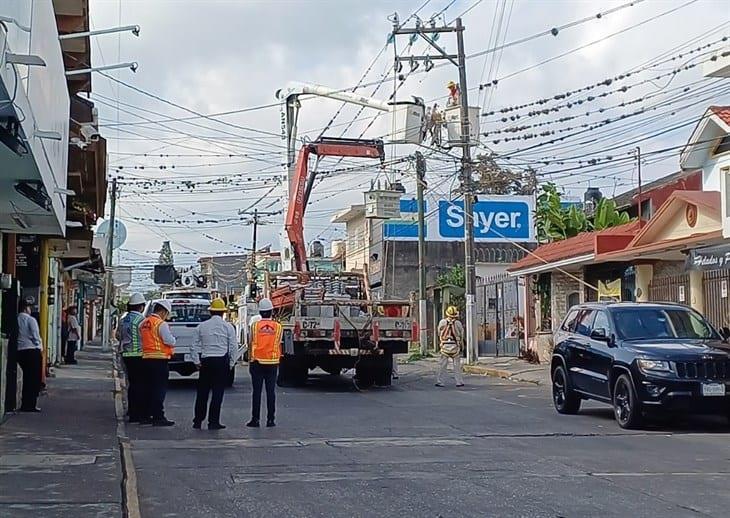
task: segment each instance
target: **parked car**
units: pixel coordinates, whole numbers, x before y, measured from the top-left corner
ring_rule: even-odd
[[[623,428],[635,428],[640,426],[645,415],[653,411],[723,414],[730,419],[730,347],[699,313],[683,305],[667,303],[638,303],[615,302],[581,304],[571,308],[554,337],[555,346],[551,366],[553,404],[560,414],[576,414],[583,400],[590,399],[612,404],[617,423]]]

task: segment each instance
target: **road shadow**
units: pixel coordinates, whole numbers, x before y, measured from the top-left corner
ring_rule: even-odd
[[[646,416],[643,425],[640,430],[648,432],[661,432],[678,434],[685,433],[717,433],[730,434],[730,424],[724,416],[696,414],[660,413]],[[589,417],[604,422],[615,422],[613,410],[609,407],[601,408],[592,407],[579,410],[579,416]],[[617,423],[616,428],[620,430]]]

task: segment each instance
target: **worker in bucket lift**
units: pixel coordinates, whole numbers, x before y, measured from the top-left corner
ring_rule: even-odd
[[[440,347],[439,365],[437,373],[436,386],[443,387],[443,381],[447,371],[449,359],[453,359],[454,369],[454,374],[457,388],[464,386],[461,362],[461,351],[464,344],[464,327],[458,319],[459,313],[457,308],[453,306],[449,306],[445,312],[445,318],[440,321],[438,327],[438,332]]]
[[[447,102],[447,106],[459,106],[460,102],[460,90],[458,85],[453,81],[449,81],[447,85],[449,92],[449,98]]]

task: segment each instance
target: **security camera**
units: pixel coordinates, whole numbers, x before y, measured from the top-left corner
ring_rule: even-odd
[[[88,143],[92,142],[96,142],[100,139],[100,135],[97,128],[90,124],[83,124],[80,129],[80,133],[84,140]]]
[[[132,30],[132,34],[135,36],[139,37],[140,33],[140,26],[136,25]]]
[[[136,63],[132,63],[129,68],[133,73],[137,73],[136,72],[138,68],[138,64],[135,62]]]
[[[75,146],[80,149],[84,150],[88,147],[89,143],[77,137],[72,137],[69,142],[69,144]]]

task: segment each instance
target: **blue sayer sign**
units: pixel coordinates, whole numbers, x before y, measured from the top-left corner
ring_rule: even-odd
[[[417,219],[418,205],[416,199],[400,199],[400,206],[401,218],[389,220],[383,224],[383,235],[384,239],[393,240],[416,240],[418,237],[418,228]],[[424,201],[424,210],[427,210],[427,203]],[[428,225],[426,222],[426,232],[428,232]]]
[[[501,197],[496,196],[486,200],[481,200],[474,204],[474,236],[476,241],[534,241],[534,231],[532,221],[532,201],[530,197],[507,196]],[[439,240],[455,240],[464,238],[464,221],[465,217],[463,201],[455,201],[439,200],[439,222],[438,226]]]

